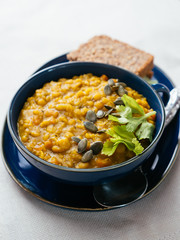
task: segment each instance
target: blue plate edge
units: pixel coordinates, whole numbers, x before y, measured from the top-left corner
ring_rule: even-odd
[[[16,178],[10,169],[12,169],[11,168],[5,159],[3,145],[3,139],[5,126],[6,120],[4,122],[1,139],[1,151],[3,162],[9,174],[17,184],[27,192],[28,192],[35,197],[42,201],[51,205],[59,207],[70,210],[91,211],[102,211],[116,209],[114,208],[109,208],[89,209],[82,209],[77,208],[77,209],[72,207],[56,204],[52,202],[47,201],[47,200],[42,198],[41,196],[36,193],[32,192],[21,183],[21,181]],[[170,171],[174,164],[180,149],[180,132],[179,130],[179,135],[177,139],[177,144],[174,150],[174,153],[170,161],[169,160],[170,165],[168,169],[163,177],[156,186],[147,193],[146,193],[140,198],[136,200],[139,200],[143,198],[148,195],[158,187],[166,177]],[[172,87],[175,87],[175,84],[173,82],[163,70],[155,65],[156,72],[157,71],[158,71],[171,83]],[[41,67],[35,72],[37,72],[48,66],[49,63],[54,61],[62,57],[65,57],[66,55],[65,53],[64,55],[57,57],[48,62]],[[180,127],[180,120],[179,122],[179,129]]]

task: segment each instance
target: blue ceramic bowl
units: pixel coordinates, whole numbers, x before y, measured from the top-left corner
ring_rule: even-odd
[[[132,73],[118,67],[106,64],[86,62],[74,62],[68,63],[58,64],[38,72],[33,75],[29,79],[18,91],[15,95],[10,105],[7,117],[10,133],[17,147],[21,153],[31,164],[45,173],[57,178],[61,181],[77,184],[94,184],[113,179],[114,178],[123,176],[127,174],[140,166],[143,162],[147,160],[154,150],[160,138],[164,128],[165,116],[164,106],[160,98],[157,93],[153,88],[140,78]],[[41,159],[30,152],[26,148],[22,143],[18,135],[17,126],[17,122],[19,114],[27,98],[33,95],[36,89],[40,88],[47,82],[52,80],[56,81],[60,78],[70,78],[75,75],[85,74],[86,73],[92,73],[98,76],[105,74],[111,78],[117,78],[124,82],[129,86],[144,95],[152,108],[157,112],[156,119],[156,127],[154,139],[150,145],[139,155],[132,158],[125,162],[115,165],[107,167],[91,169],[83,169],[69,168],[55,165]]]

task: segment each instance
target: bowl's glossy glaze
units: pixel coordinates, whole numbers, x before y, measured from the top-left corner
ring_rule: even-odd
[[[92,184],[113,179],[114,178],[120,177],[132,171],[142,164],[152,153],[159,140],[164,128],[165,116],[164,107],[162,102],[155,90],[139,77],[121,68],[110,65],[98,63],[78,62],[74,62],[72,63],[65,63],[52,66],[36,73],[21,87],[15,95],[11,103],[8,113],[8,126],[12,137],[19,150],[26,159],[34,166],[46,173],[59,179],[60,180],[78,184]],[[123,163],[107,167],[92,169],[76,169],[59,166],[49,163],[39,158],[27,150],[20,140],[17,131],[17,122],[20,111],[21,110],[26,99],[33,94],[36,89],[40,88],[47,82],[53,80],[55,81],[62,77],[69,78],[75,75],[85,74],[83,73],[92,73],[98,76],[105,74],[109,77],[117,78],[124,82],[129,86],[144,95],[152,108],[157,112],[156,117],[156,127],[154,139],[150,145],[145,149],[143,153]]]

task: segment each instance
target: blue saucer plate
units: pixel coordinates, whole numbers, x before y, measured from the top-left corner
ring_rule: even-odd
[[[26,191],[35,197],[47,203],[64,208],[77,210],[96,211],[108,210],[112,207],[102,207],[93,198],[93,186],[79,186],[71,185],[60,182],[56,179],[40,171],[29,163],[20,153],[16,147],[12,139],[7,126],[7,122],[5,121],[2,138],[2,149],[3,161],[6,168],[10,175],[17,184]],[[154,152],[146,163],[142,167],[143,172],[146,174],[148,181],[148,187],[144,195],[140,199],[146,196],[159,186],[159,185],[166,177],[173,165],[176,159],[180,144],[179,143],[180,116],[178,112],[173,120],[164,131],[164,132]],[[156,66],[153,68],[154,73],[154,77],[157,81],[166,85],[171,90],[174,86],[174,85],[161,69]],[[44,65],[39,69],[37,71],[41,70],[46,67],[60,63],[67,62],[66,55],[63,55],[52,60]]]

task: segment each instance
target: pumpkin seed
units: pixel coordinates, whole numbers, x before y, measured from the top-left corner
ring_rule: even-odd
[[[119,87],[120,86],[114,85],[116,86],[112,86],[112,91],[117,91]]]
[[[96,115],[97,115],[97,119],[98,117],[99,119],[104,117],[105,116],[105,112],[101,110],[99,110]]]
[[[128,92],[124,89],[124,87],[120,85],[117,92],[119,96],[122,96]]]
[[[114,102],[115,105],[124,105],[124,103],[122,99],[120,98],[122,97],[118,97]]]
[[[84,121],[84,125],[86,129],[94,133],[96,133],[98,130],[98,128],[91,122],[86,121],[85,123]]]
[[[86,150],[87,146],[87,139],[85,138],[81,140],[78,144],[78,153],[82,153]]]
[[[79,138],[74,136],[70,138],[75,142],[78,143],[82,140]]]
[[[86,162],[90,161],[93,157],[93,152],[94,151],[90,150],[86,152],[83,156],[81,160],[81,161],[85,163]]]
[[[104,91],[105,95],[111,95],[112,91],[111,87],[110,87],[108,83],[104,88]]]
[[[105,115],[106,118],[114,109],[113,108],[109,110],[108,110]]]
[[[105,133],[107,131],[104,129],[100,130],[98,130],[97,133]]]
[[[119,117],[120,115],[120,113],[113,113],[110,115]]]
[[[118,82],[119,84],[125,88],[126,86],[127,88],[127,84],[123,82]]]
[[[115,110],[113,107],[106,105],[104,105],[105,108],[109,110],[114,109]]]
[[[121,84],[122,83],[119,82],[115,83],[115,86],[119,87]]]
[[[124,88],[127,87],[127,84],[123,82],[121,82],[121,84]]]
[[[90,150],[92,150],[94,155],[96,155],[100,153],[103,147],[103,143],[101,141],[97,141],[97,142],[92,143],[90,147]]]
[[[111,86],[111,87],[115,85],[115,83],[113,79],[109,79],[108,82],[109,86]]]
[[[96,122],[97,118],[96,113],[94,111],[90,110],[86,113],[86,119],[90,121],[91,122]]]

